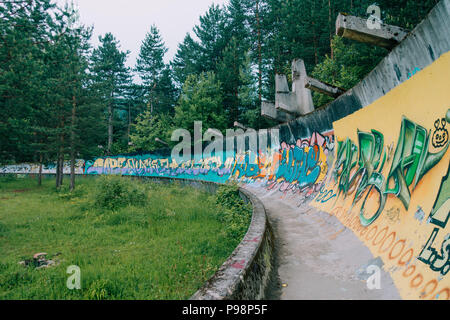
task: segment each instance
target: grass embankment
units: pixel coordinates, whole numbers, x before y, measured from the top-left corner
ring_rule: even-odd
[[[54,190],[54,179],[44,179],[41,187],[36,187],[36,180],[0,177],[0,299],[187,299],[212,275],[231,253],[247,230],[252,210],[237,199],[236,187],[222,187],[216,196],[186,186],[150,184],[118,177],[107,177],[77,179],[78,187],[72,194],[65,188],[59,191]],[[26,266],[18,264],[40,252],[48,253],[47,258],[55,261],[56,265],[45,268],[37,268],[32,263]],[[66,285],[68,277],[67,268],[72,265],[79,266],[81,273],[81,289],[69,290]]]

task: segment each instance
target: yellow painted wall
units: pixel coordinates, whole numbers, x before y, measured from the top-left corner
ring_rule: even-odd
[[[313,206],[337,216],[340,221],[360,238],[375,256],[380,256],[384,263],[384,268],[390,273],[403,299],[450,299],[450,271],[444,275],[430,269],[430,265],[416,259],[435,228],[439,229],[432,246],[443,259],[449,259],[450,241],[444,243],[449,246],[441,252],[441,245],[450,234],[450,220],[443,229],[427,221],[441,186],[442,179],[447,173],[450,160],[450,150],[447,150],[442,159],[424,175],[413,191],[411,185],[411,199],[408,210],[394,194],[388,195],[384,209],[378,218],[368,227],[362,227],[359,216],[362,200],[351,208],[355,192],[344,198],[343,194],[325,202],[311,201]],[[393,147],[390,159],[385,164],[381,173],[386,179],[392,164],[392,156],[397,146],[403,116],[427,129],[430,139],[434,133],[436,120],[448,117],[450,106],[450,51],[428,67],[419,72],[409,79],[372,104],[357,112],[338,121],[333,124],[336,140],[343,141],[348,137],[358,146],[357,130],[370,132],[372,128],[384,134],[384,143],[383,150],[389,154],[389,146]],[[374,212],[378,206],[378,195],[373,191],[366,205],[366,212]],[[326,189],[338,194],[338,187],[329,171]],[[446,214],[450,210],[449,192],[447,188],[444,195],[447,201],[441,206],[441,213]],[[435,148],[430,142],[428,151],[433,153],[443,150],[446,146]],[[450,124],[444,121],[439,132],[448,131]],[[415,214],[420,215],[420,208],[425,214],[423,220],[418,219]]]

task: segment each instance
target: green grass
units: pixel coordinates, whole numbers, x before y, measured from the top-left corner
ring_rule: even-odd
[[[129,201],[118,202],[110,209],[97,199],[108,190],[113,178],[77,178],[77,191],[70,193],[64,188],[58,192],[54,189],[54,179],[44,179],[42,187],[37,187],[37,181],[30,178],[18,179],[0,176],[0,299],[187,299],[216,271],[236,247],[243,235],[229,237],[223,218],[217,218],[223,208],[217,201],[217,197],[190,187],[173,185],[160,185],[126,180],[124,190],[139,196],[129,196]],[[47,252],[49,258],[55,257],[59,264],[48,268],[39,269],[29,266],[18,265],[20,261],[31,258],[37,252]],[[67,267],[72,265],[80,266],[81,272],[81,290],[69,290],[65,284],[68,278]],[[135,199],[145,197],[141,202]]]

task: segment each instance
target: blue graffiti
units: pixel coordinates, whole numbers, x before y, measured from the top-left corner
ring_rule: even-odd
[[[302,188],[306,186],[314,184],[317,180],[320,174],[321,170],[320,166],[318,164],[318,160],[320,151],[319,149],[309,148],[308,153],[302,148],[295,146],[293,149],[283,150],[282,159],[278,170],[275,175],[277,180],[282,178],[286,181],[290,183],[297,181],[298,188]]]

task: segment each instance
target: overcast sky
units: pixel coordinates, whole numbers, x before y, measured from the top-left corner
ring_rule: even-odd
[[[204,14],[213,3],[220,5],[226,4],[229,0],[106,0],[72,0],[79,8],[82,22],[89,26],[94,26],[92,41],[93,45],[98,46],[98,36],[110,32],[120,41],[121,49],[131,51],[127,62],[127,66],[134,66],[141,43],[152,24],[156,24],[159,29],[168,51],[165,58],[166,63],[170,61],[176,53],[178,44],[182,42],[187,32],[192,32],[194,26],[198,24],[200,15]],[[67,0],[55,0],[59,4],[64,4]]]

